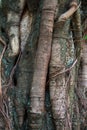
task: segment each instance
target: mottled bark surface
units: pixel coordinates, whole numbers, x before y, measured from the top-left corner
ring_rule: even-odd
[[[31,25],[28,24],[28,26],[33,27],[31,28],[28,28],[28,31],[30,30],[30,34],[28,33],[28,37],[29,36],[27,40],[27,44],[25,46],[25,48],[23,47],[25,42],[26,43],[25,39],[26,40],[25,36],[24,39],[24,43],[23,41],[22,39],[23,44],[21,45],[23,46],[20,46],[24,48],[23,51],[23,53],[19,63],[19,68],[17,74],[17,81],[16,92],[16,96],[17,100],[15,100],[16,106],[16,110],[18,114],[19,120],[19,126],[22,127],[26,124],[26,123],[30,117],[28,117],[28,113],[29,109],[28,107],[30,102],[29,99],[30,90],[32,81],[32,78],[34,70],[34,61],[37,45],[38,38],[39,34],[39,27],[41,11],[41,6],[38,10],[38,13],[32,14],[30,14],[30,16],[29,23],[32,18],[32,23],[30,23]],[[27,117],[25,117],[26,115],[27,113]],[[26,34],[27,36],[27,33],[25,33]],[[24,34],[24,31],[23,32]]]
[[[52,37],[53,27],[54,21],[55,9],[57,5],[57,1],[55,0],[45,0],[43,5],[42,14],[41,22],[40,27],[40,33],[39,38],[37,51],[35,59],[34,68],[34,72],[32,84],[30,94],[30,127],[32,130],[36,129],[38,130],[42,129],[43,119],[45,111],[44,109],[45,93],[46,78],[47,74],[49,59],[50,59],[51,47]]]
[[[58,13],[59,18],[57,22],[55,22],[54,27],[55,27],[54,30],[53,36],[52,51],[51,58],[49,68],[49,75],[50,97],[52,106],[53,118],[56,126],[56,130],[72,130],[73,128],[80,130],[78,122],[77,125],[74,127],[73,120],[72,120],[75,113],[74,112],[74,98],[75,92],[74,94],[75,84],[75,68],[65,73],[64,71],[65,71],[68,66],[69,68],[71,64],[72,65],[75,60],[74,42],[72,36],[73,36],[72,33],[70,35],[70,19],[67,19],[67,17],[64,16],[69,13],[64,13],[65,10],[63,9],[66,9],[67,11],[66,4],[66,2],[62,1],[61,3],[60,1],[59,11],[59,15]],[[79,29],[77,27],[81,25],[76,25],[79,23],[76,23],[75,26],[78,31]],[[80,53],[79,48],[79,44],[78,47],[77,46],[78,51],[78,56]],[[80,35],[78,32],[78,40],[80,36]],[[63,12],[64,14],[62,15]],[[77,21],[77,16],[76,19]],[[65,19],[63,18],[65,17]],[[79,32],[81,32],[80,30]],[[75,122],[77,122],[76,120]],[[77,102],[76,103],[77,105]],[[76,108],[75,109],[76,111]]]
[[[86,39],[84,44],[82,44],[82,40],[81,19],[82,23],[86,17],[86,11],[83,7],[85,5],[86,0],[82,1],[82,11],[80,13],[80,5],[78,0],[41,0],[6,0],[0,0],[0,38],[6,42],[6,50],[0,65],[0,76],[1,74],[0,82],[2,82],[0,87],[0,91],[2,91],[2,95],[0,98],[0,130],[83,130],[87,129],[87,103],[86,99],[87,95],[86,88],[87,90],[86,82],[87,84],[86,77],[86,47]],[[0,40],[0,56],[3,49],[2,44]],[[86,25],[83,32],[85,36],[86,34]],[[83,48],[81,54],[81,43]],[[82,13],[82,19],[79,18]],[[78,75],[78,69],[79,71],[79,78]],[[76,83],[78,78],[78,84]],[[85,15],[83,18],[83,13]]]
[[[80,64],[79,70],[78,85],[77,90],[77,94],[79,101],[80,116],[80,120],[81,130],[87,129],[87,115],[86,117],[87,113],[87,60],[86,56],[87,50],[87,40],[84,38],[83,42],[82,47],[82,52]],[[87,25],[87,20],[85,20],[83,26],[83,36],[84,34],[83,38],[84,37],[87,35],[87,27],[86,23]]]
[[[67,24],[69,25],[66,21],[66,24],[61,26],[60,23],[58,27],[59,28],[55,28],[54,31],[52,47],[52,52],[49,71],[51,72],[49,72],[50,84],[49,82],[50,86],[50,95],[52,107],[53,117],[55,122],[56,128],[58,130],[62,129],[61,130],[65,129],[65,126],[68,130],[69,128],[70,127],[66,126],[67,121],[66,123],[66,114],[67,110],[66,106],[67,98],[66,100],[67,92],[67,87],[65,79],[65,73],[61,74],[62,75],[54,76],[52,79],[51,76],[52,75],[59,72],[63,70],[65,70],[66,64],[66,58],[65,60],[66,56],[65,57],[66,53],[66,41],[67,43],[66,39],[63,39],[62,36],[67,37],[66,31],[63,30],[66,30],[66,26]],[[61,30],[61,34],[60,36],[60,32]]]

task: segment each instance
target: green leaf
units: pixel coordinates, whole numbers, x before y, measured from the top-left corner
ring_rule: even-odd
[[[87,35],[86,35],[82,38],[85,40],[87,40]]]

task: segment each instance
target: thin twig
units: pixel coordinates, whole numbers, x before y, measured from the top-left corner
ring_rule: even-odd
[[[77,58],[72,65],[68,68],[67,69],[60,72],[56,71],[51,74],[48,81],[47,81],[46,85],[48,86],[49,82],[52,78],[56,77],[62,74],[72,70],[72,68],[76,65],[77,61]],[[55,73],[56,73],[56,74],[55,75]]]
[[[2,60],[4,54],[6,49],[6,43],[0,36],[0,41],[4,46],[3,50],[1,54],[0,59]]]
[[[4,40],[0,37],[0,43],[4,45],[3,51],[2,52],[0,56],[0,96],[2,96],[2,92],[1,79],[1,69],[2,71],[1,66],[1,62],[6,49],[6,44]]]
[[[50,79],[62,74],[65,73],[69,71],[71,71],[71,70],[75,65],[77,62],[77,58],[72,65],[68,68],[67,69],[60,72],[56,72],[56,74],[53,74],[50,78]]]
[[[12,69],[12,70],[10,74],[9,82],[5,85],[3,85],[3,87],[7,87],[11,85],[13,76],[16,68],[20,59],[21,55],[21,50],[18,57],[18,58],[16,62],[16,63]]]
[[[4,46],[4,47],[0,56],[0,111],[2,114],[5,120],[8,125],[9,130],[11,130],[10,124],[10,120],[7,113],[6,113],[4,109],[4,105],[6,105],[4,99],[3,98],[2,91],[1,78],[1,69],[2,71],[1,66],[1,62],[6,49],[6,43],[0,36],[0,44],[1,42]],[[7,105],[6,108],[7,110]]]
[[[77,11],[81,4],[81,1],[78,6],[77,4],[76,1],[74,6],[73,4],[70,9],[59,17],[58,22],[60,22],[65,21],[69,18]]]
[[[3,102],[5,109],[7,116],[9,116],[8,106],[7,105],[5,100],[3,100]]]
[[[9,130],[11,130],[10,124],[10,120],[6,113],[5,113],[1,107],[0,106],[0,111],[2,114],[8,126]]]

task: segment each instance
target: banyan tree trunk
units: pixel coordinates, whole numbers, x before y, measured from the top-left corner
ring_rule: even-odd
[[[69,126],[67,126],[67,105],[66,107],[67,99],[67,86],[65,77],[65,73],[59,74],[61,75],[55,75],[58,73],[62,71],[62,70],[64,71],[66,67],[66,48],[67,38],[69,37],[68,30],[69,32],[69,28],[70,20],[67,20],[66,22],[62,24],[61,22],[55,23],[54,26],[53,40],[52,45],[52,50],[50,63],[49,68],[49,79],[50,93],[50,97],[52,106],[53,118],[55,123],[56,129],[57,130],[62,130],[66,129],[70,130]],[[66,1],[61,1],[60,4],[59,10],[59,14],[57,15],[61,15],[61,11],[62,13],[64,12],[63,8],[65,8],[65,5]]]
[[[34,72],[32,84],[30,94],[30,124],[29,122],[30,128],[32,130],[40,130],[42,129],[43,119],[45,111],[44,108],[45,92],[46,77],[47,75],[48,65],[50,57],[51,49],[52,36],[54,20],[55,11],[57,4],[57,0],[45,0],[43,5],[42,14],[41,22],[40,27],[40,33],[39,38],[37,51],[34,66]]]
[[[80,58],[81,32],[80,23],[81,25],[80,17],[80,13],[77,6],[77,0],[68,1],[66,0],[41,0],[40,2],[44,3],[42,9],[42,4],[37,0],[4,0],[7,4],[7,12],[4,10],[7,16],[6,32],[4,32],[5,28],[0,30],[1,35],[1,31],[6,34],[2,36],[6,38],[7,44],[6,52],[3,59],[2,64],[2,69],[7,76],[6,82],[4,80],[2,72],[2,87],[4,87],[3,82],[8,83],[9,83],[9,77],[11,76],[11,81],[9,85],[7,84],[6,92],[4,96],[8,96],[4,105],[5,111],[8,114],[6,119],[10,119],[10,121],[5,119],[2,113],[0,111],[0,130],[62,130],[82,130],[87,129],[87,116],[87,103],[86,99],[87,95],[86,88],[87,90],[86,83],[86,44],[83,45],[82,58],[81,62],[82,67],[79,69]],[[11,75],[11,70],[17,62],[15,72]],[[18,55],[20,49],[21,51],[21,56],[19,61],[17,63]],[[78,71],[80,69],[79,78],[77,77]],[[73,17],[69,17],[74,13]],[[78,78],[78,87],[77,84],[77,78]],[[9,128],[7,123],[10,123]],[[0,47],[0,53],[2,48]],[[73,2],[73,4],[70,3]]]
[[[34,55],[33,52],[30,51],[29,53],[30,46],[29,48],[27,44],[26,45],[27,41],[27,40],[31,32],[32,23],[33,15],[31,16],[29,16],[28,11],[26,11],[22,18],[21,23],[20,29],[21,43],[21,50],[22,52],[19,64],[18,67],[21,69],[19,69],[17,74],[16,81],[17,82],[15,88],[16,93],[15,104],[17,114],[18,118],[18,121],[19,127],[22,127],[24,118],[25,112],[26,107],[25,107],[27,103],[27,97],[28,93],[27,88],[28,90],[28,84],[31,78],[28,79],[28,77],[31,77],[33,69],[32,70],[33,64],[32,66],[33,62],[33,58],[32,55]],[[27,46],[27,49],[24,48]],[[24,52],[25,50],[25,54]],[[32,57],[32,61],[31,59]]]
[[[50,94],[50,98],[52,106],[53,118],[55,123],[56,129],[57,130],[71,130],[73,129],[72,125],[73,125],[72,121],[73,117],[73,112],[74,98],[75,92],[74,94],[75,82],[75,68],[72,69],[72,72],[70,69],[67,73],[66,71],[67,67],[70,67],[73,63],[74,65],[76,64],[74,52],[73,51],[73,56],[71,56],[72,52],[75,48],[74,47],[74,41],[69,39],[73,39],[71,36],[73,36],[71,32],[71,35],[70,34],[69,29],[70,31],[70,21],[69,17],[66,16],[61,22],[61,19],[68,13],[64,13],[66,11],[62,9],[66,9],[67,11],[66,5],[66,1],[61,1],[60,3],[58,15],[59,16],[58,21],[54,23],[54,29],[53,36],[52,49],[51,58],[49,68],[49,80]],[[73,128],[80,130],[79,124],[78,124]],[[78,26],[76,24],[77,30],[77,31],[79,30]],[[64,14],[65,15],[61,15],[63,12]],[[68,50],[69,47],[70,50]],[[75,2],[77,3],[76,0]],[[73,72],[73,77],[72,75]],[[79,36],[79,33],[78,34]],[[70,51],[70,54],[69,52]],[[76,103],[77,105],[77,102]],[[77,117],[76,118],[77,120]]]
[[[32,80],[34,69],[34,60],[36,52],[38,39],[39,35],[39,28],[41,16],[41,7],[42,9],[41,5],[37,10],[36,12],[28,12],[30,11],[25,12],[25,13],[22,18],[20,29],[21,29],[21,45],[22,55],[19,63],[17,75],[16,77],[17,83],[15,87],[16,95],[15,102],[16,112],[17,112],[19,128],[20,128],[24,127],[23,128],[27,125],[28,128],[28,123],[26,124],[30,118],[28,115],[28,111],[30,110],[27,110],[29,105],[28,104],[30,103],[29,98],[30,91]]]

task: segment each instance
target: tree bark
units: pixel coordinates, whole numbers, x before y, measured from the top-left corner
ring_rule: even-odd
[[[52,49],[51,57],[49,69],[49,77],[50,95],[52,107],[53,117],[55,123],[56,129],[57,130],[72,130],[72,123],[73,113],[72,115],[73,109],[73,102],[74,98],[70,96],[74,95],[73,96],[75,95],[74,91],[75,85],[75,78],[73,77],[75,75],[73,68],[70,73],[70,71],[66,72],[66,68],[73,64],[73,63],[75,59],[75,54],[73,58],[71,55],[72,53],[72,47],[70,48],[71,44],[74,48],[74,40],[73,42],[72,36],[70,39],[69,29],[70,31],[70,19],[68,16],[69,16],[72,14],[71,11],[73,9],[70,9],[66,12],[64,13],[63,7],[65,9],[67,9],[66,5],[66,1],[62,1],[64,2],[60,2],[59,11],[58,17],[59,15],[59,17],[57,22],[55,22],[54,27],[55,27],[54,30],[53,38]],[[77,30],[79,30],[79,29],[76,24]],[[73,73],[73,76],[72,76],[71,78],[71,73]],[[77,126],[79,130],[79,123]],[[61,12],[63,13],[61,16]],[[78,35],[82,36],[79,34],[78,34]],[[80,50],[79,53],[80,55]],[[70,14],[69,12],[70,10]],[[69,15],[67,16],[65,15]],[[78,33],[80,33],[79,31]],[[69,40],[71,39],[71,41]],[[69,47],[69,51],[68,49]],[[74,49],[73,47],[73,51]]]
[[[1,73],[0,71],[1,79],[1,87],[0,89],[2,92],[0,99],[0,130],[63,130],[83,130],[87,129],[87,121],[86,116],[87,112],[86,91],[87,87],[86,86],[86,43],[82,44],[82,40],[81,20],[84,21],[85,16],[82,15],[82,20],[80,17],[80,5],[77,1],[79,0],[33,0],[0,0],[0,39],[6,42],[6,48],[5,53],[1,61]],[[0,43],[0,57],[2,52],[2,46]],[[86,9],[85,0],[81,2],[83,7],[84,4]],[[86,27],[85,30],[85,34],[83,30],[84,35],[86,35]],[[81,43],[83,48],[81,53]],[[84,12],[87,12],[82,8]],[[3,112],[1,109],[3,106]]]
[[[79,101],[79,105],[80,117],[80,122],[81,130],[87,129],[87,124],[86,126],[87,122],[86,124],[87,120],[86,116],[87,112],[87,94],[86,96],[87,92],[87,69],[86,71],[87,65],[87,60],[86,56],[87,50],[87,42],[86,44],[87,41],[84,37],[85,36],[87,35],[87,24],[86,26],[87,20],[85,20],[83,24],[83,36],[84,40],[83,38],[82,49],[82,51],[80,64],[78,78],[78,83],[77,92],[76,90]]]
[[[45,92],[46,79],[48,67],[49,59],[50,59],[51,47],[52,37],[53,27],[54,21],[55,9],[57,5],[57,1],[55,0],[45,0],[43,5],[42,14],[41,22],[40,27],[40,34],[39,38],[37,51],[34,65],[34,72],[32,84],[30,94],[30,127],[32,130],[36,129],[38,130],[42,129],[43,119],[44,114],[45,112],[44,108]]]

